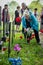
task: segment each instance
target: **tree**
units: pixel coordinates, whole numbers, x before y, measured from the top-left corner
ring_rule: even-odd
[[[38,2],[40,1],[32,1],[32,2],[29,7],[33,10],[35,9],[33,8],[38,8],[38,12],[40,12],[42,7],[41,3]]]

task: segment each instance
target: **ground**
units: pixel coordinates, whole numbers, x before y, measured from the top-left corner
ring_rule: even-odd
[[[31,40],[30,44],[27,43],[23,36],[23,34],[21,33],[16,33],[14,39],[13,43],[11,43],[11,48],[10,46],[11,50],[10,57],[13,58],[15,58],[20,57],[22,60],[22,65],[43,65],[43,48],[39,45],[37,44],[35,38]],[[5,43],[4,44],[5,47],[6,45],[7,49],[4,54],[0,54],[0,60],[1,58],[0,62],[0,65],[11,65],[8,60],[8,44],[10,43],[7,42]],[[15,50],[14,52],[14,46],[15,44],[19,44],[21,48],[21,49],[18,55],[17,55]],[[23,38],[21,40],[20,37],[21,35]]]

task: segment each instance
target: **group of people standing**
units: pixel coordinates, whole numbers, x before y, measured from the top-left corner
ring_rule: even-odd
[[[40,44],[39,31],[38,26],[39,26],[38,22],[39,24],[38,20],[38,16],[41,21],[41,29],[43,29],[43,6],[42,9],[40,16],[37,11],[37,8],[34,9],[34,12],[31,11],[28,7],[28,5],[27,7],[25,3],[22,3],[22,8],[19,7],[21,6],[17,6],[17,8],[14,15],[15,15],[14,21],[16,26],[16,30],[18,30],[20,26],[21,22],[22,24],[22,32],[24,35],[25,40],[27,35],[27,39],[29,38],[27,34],[27,30],[28,28],[32,28],[32,29],[34,32],[37,43]],[[4,23],[4,20],[7,24],[7,28],[6,26],[7,29],[5,30],[9,30],[8,29],[10,18],[8,8],[8,7],[7,3],[4,7],[2,14],[2,20]],[[29,43],[30,40],[27,40],[28,43]],[[5,11],[5,15],[4,13]],[[9,31],[5,31],[7,32]],[[5,18],[4,19],[4,17],[5,17]]]

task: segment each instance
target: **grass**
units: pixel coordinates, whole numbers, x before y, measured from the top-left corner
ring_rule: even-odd
[[[28,44],[26,40],[25,41],[24,37],[22,33],[17,33],[16,33],[14,38],[13,36],[13,44],[11,41],[11,48],[10,46],[11,50],[10,56],[11,58],[20,57],[22,60],[22,65],[43,65],[43,48],[40,47],[42,46],[39,46],[36,42],[35,38],[30,41],[30,44]],[[2,45],[7,47],[7,49],[4,54],[0,54],[0,60],[1,58],[0,62],[0,65],[11,65],[8,60],[8,46],[9,42],[6,42]],[[16,51],[14,51],[14,48],[15,44],[19,44],[21,46],[21,50],[17,56]],[[20,30],[22,30],[22,25],[20,25]],[[20,40],[20,36],[23,36],[22,40],[21,38]],[[0,37],[3,37],[1,35],[3,34],[1,32]],[[2,31],[3,28],[0,27]],[[16,29],[16,28],[15,27],[15,29]],[[11,40],[12,40],[12,39],[11,38]]]
[[[21,33],[16,33],[15,35],[13,45],[11,42],[11,51],[10,56],[11,58],[20,57],[22,60],[22,65],[43,65],[43,48],[41,48],[41,46],[37,44],[35,39],[33,39],[29,42],[31,43],[29,45],[24,38],[24,36],[23,39],[20,39],[21,34],[23,36],[23,34]],[[5,51],[5,54],[0,54],[1,62],[0,60],[0,65],[11,65],[8,60],[8,49]],[[15,49],[13,49],[15,44],[19,44],[21,46],[21,50],[17,56],[16,53],[14,50]],[[3,46],[6,46],[8,48],[8,44],[10,43],[7,42],[3,44],[5,45]]]

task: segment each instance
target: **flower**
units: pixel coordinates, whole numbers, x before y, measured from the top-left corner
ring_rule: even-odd
[[[3,47],[2,50],[4,51],[8,48],[5,47]]]
[[[35,35],[36,34],[32,34],[33,38]]]
[[[31,36],[31,39],[35,38],[33,37],[35,36]]]
[[[20,51],[21,49],[19,45],[20,44],[16,44],[14,47],[15,52],[16,51]]]
[[[43,30],[40,30],[41,33],[43,33]]]
[[[12,65],[19,65],[17,64],[22,65],[21,62],[22,64],[22,61],[20,57],[16,58],[10,58],[8,59],[10,63],[11,61]]]
[[[24,37],[20,36],[20,40],[21,39]]]

